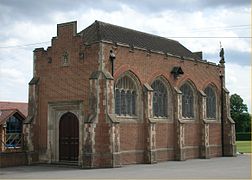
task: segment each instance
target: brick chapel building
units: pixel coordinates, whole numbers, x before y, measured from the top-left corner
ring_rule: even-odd
[[[77,33],[77,22],[70,22],[57,25],[57,36],[52,38],[51,46],[46,49],[38,48],[34,50],[34,66],[33,77],[29,84],[29,111],[24,128],[25,142],[29,163],[36,162],[54,163],[69,162],[78,164],[81,168],[116,167],[127,164],[140,163],[153,163],[171,160],[184,160],[194,158],[208,158],[220,156],[236,156],[234,123],[230,116],[228,92],[225,88],[225,70],[224,53],[221,53],[221,61],[218,65],[202,59],[202,52],[193,53],[178,42],[173,40],[117,26],[99,21],[95,22],[81,32]]]

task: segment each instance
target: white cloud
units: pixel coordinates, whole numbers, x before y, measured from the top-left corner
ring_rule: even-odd
[[[4,16],[0,14],[0,18],[5,18],[9,12],[8,21],[0,21],[1,30],[0,31],[0,47],[41,42],[50,41],[53,36],[56,36],[56,24],[69,21],[78,20],[78,31],[80,31],[88,26],[96,20],[99,20],[125,27],[142,31],[166,37],[176,37],[219,36],[230,36],[234,37],[243,36],[250,36],[250,29],[225,28],[236,25],[243,25],[250,24],[250,7],[229,7],[229,9],[221,7],[198,8],[193,11],[181,11],[181,9],[162,8],[156,11],[151,8],[147,11],[140,11],[141,7],[137,8],[128,4],[130,2],[122,1],[110,1],[106,1],[107,7],[118,7],[109,11],[100,7],[93,6],[91,2],[88,7],[83,4],[74,9],[68,8],[59,8],[55,11],[47,9],[48,10],[46,18],[50,17],[50,19],[44,19],[37,22],[32,17],[18,18],[18,22],[11,17],[12,11],[5,11]],[[46,43],[27,47],[5,48],[0,48],[0,84],[3,85],[0,90],[0,100],[18,100],[27,101],[28,83],[32,76],[32,52],[34,48],[44,46],[45,48],[51,43]],[[211,60],[218,63],[219,41],[221,41],[226,53],[234,51],[241,53],[250,53],[250,47],[251,39],[231,39],[225,38],[213,39],[209,38],[205,39],[197,38],[194,39],[190,38],[176,39],[192,51],[202,51],[207,54],[211,54]],[[226,64],[227,86],[231,93],[236,93],[241,95],[250,108],[250,87],[249,74],[250,70],[249,66],[242,66],[238,60]],[[162,4],[166,4],[166,1],[159,1]],[[191,0],[198,4],[199,0]],[[152,1],[147,1],[154,5],[159,2],[152,3]],[[15,84],[19,84],[18,92]],[[244,78],[238,79],[237,75]],[[178,1],[180,3],[185,0]],[[115,4],[108,4],[109,2]],[[6,22],[13,22],[8,24]],[[250,60],[245,59],[246,62]]]
[[[24,76],[24,74],[20,71],[16,70],[18,69],[10,68],[6,68],[4,69],[0,69],[1,78],[2,78],[6,79],[7,83],[14,86],[19,86],[25,83],[26,82]]]
[[[27,72],[23,72],[19,70],[16,68],[1,68],[0,71],[0,82],[1,86],[0,93],[0,100],[22,101],[26,101],[27,103],[28,96],[27,98],[28,92],[27,76],[25,73]]]
[[[130,28],[170,38],[177,37],[221,37],[219,38],[201,38],[203,39],[195,38],[174,38],[193,51],[202,51],[209,54],[216,54],[218,58],[219,46],[220,40],[225,49],[233,50],[243,52],[250,52],[250,39],[238,38],[220,38],[223,37],[229,37],[250,36],[250,27],[236,28],[229,26],[249,24],[249,20],[250,12],[246,10],[244,12],[239,10],[233,11],[223,10],[223,12],[219,9],[214,9],[210,12],[204,11],[184,12],[180,13],[175,10],[169,10],[153,13],[147,15],[137,11],[124,4],[125,5],[121,5],[121,9],[116,11],[108,12],[98,9],[91,9],[81,14],[81,16],[71,14],[70,18],[77,17],[79,23],[78,27],[82,29],[86,26],[92,23],[95,19]],[[69,20],[69,15],[60,14],[61,22],[65,20]],[[244,18],[241,21],[238,17]],[[233,16],[233,21],[230,20]],[[89,23],[82,23],[87,22]]]
[[[244,103],[248,105],[249,112],[251,112],[251,88],[250,90],[251,84],[251,67],[249,66],[242,66],[238,64],[228,63],[227,63],[225,68],[226,72],[226,86],[229,91],[230,91],[230,95],[235,93],[239,95],[243,98],[244,102]]]
[[[4,40],[5,41],[0,42],[0,46],[2,47],[9,46],[14,46],[19,44],[22,42],[18,39],[13,37],[9,38]]]

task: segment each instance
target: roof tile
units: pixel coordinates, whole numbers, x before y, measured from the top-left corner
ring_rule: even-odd
[[[165,53],[169,53],[175,55],[188,57],[196,59],[200,59],[200,57],[190,51],[177,41],[158,36],[138,31],[106,23],[100,21],[96,21],[85,29],[79,33],[82,37],[85,43],[90,44],[97,42],[104,41],[111,41],[115,43],[120,43],[127,44],[133,47],[134,46],[147,49],[147,50],[160,51]]]
[[[25,116],[17,109],[1,109],[0,112],[0,125],[1,125],[7,121],[9,117],[12,117],[10,116],[15,115],[16,117],[16,112],[19,116],[20,117],[21,117],[23,121],[25,118]]]
[[[11,110],[16,109],[18,109],[23,115],[27,116],[28,112],[28,103],[14,102],[0,102],[0,110],[13,109]]]

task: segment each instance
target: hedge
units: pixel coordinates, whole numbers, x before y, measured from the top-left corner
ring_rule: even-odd
[[[236,135],[236,140],[239,141],[250,141],[251,139],[251,132],[237,132]]]

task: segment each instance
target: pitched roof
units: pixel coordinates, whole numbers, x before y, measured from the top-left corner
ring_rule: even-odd
[[[0,125],[1,125],[7,121],[7,119],[16,113],[20,116],[21,116],[22,120],[26,119],[25,118],[25,116],[17,109],[0,109]]]
[[[14,102],[0,102],[0,110],[5,110],[10,109],[14,110],[12,109],[17,109],[25,116],[27,116],[28,112],[28,103]]]
[[[148,50],[161,51],[165,53],[169,53],[174,55],[188,57],[197,59],[201,59],[200,57],[195,54],[194,54],[177,41],[158,36],[138,31],[106,23],[99,21],[95,21],[95,22],[85,29],[79,33],[83,38],[84,42],[90,44],[96,42],[102,41],[103,40],[107,41],[111,41],[114,43],[120,43],[127,44],[131,46],[134,46],[147,49]]]

